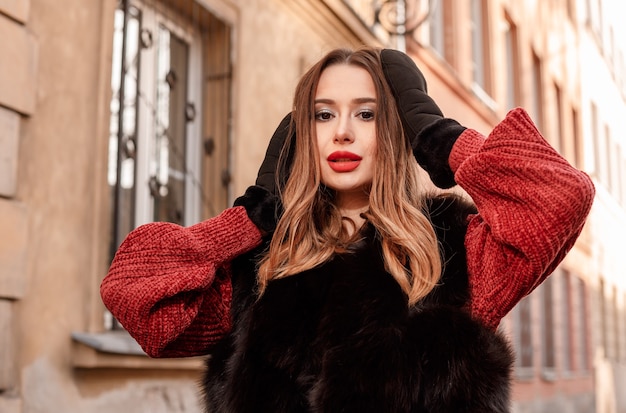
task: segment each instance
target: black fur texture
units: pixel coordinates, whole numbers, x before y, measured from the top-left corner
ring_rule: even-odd
[[[512,356],[507,343],[502,337],[471,318],[464,309],[468,301],[466,265],[463,243],[468,215],[476,211],[458,197],[438,197],[428,201],[433,224],[441,243],[445,266],[440,285],[428,296],[413,307],[408,307],[406,297],[394,279],[385,271],[379,242],[374,229],[369,225],[364,231],[365,238],[352,252],[340,255],[320,267],[270,283],[264,295],[258,301],[254,293],[256,256],[264,247],[233,262],[233,330],[212,353],[203,383],[207,412],[218,413],[268,412],[277,413],[385,412],[398,413],[500,413],[509,411],[509,387]]]
[[[448,118],[443,118],[436,121],[423,129],[412,142],[413,153],[417,161],[429,175],[432,181],[437,187],[447,189],[456,185],[453,172],[449,165],[448,161],[453,145],[461,134],[466,128],[462,126],[455,120]]]
[[[278,196],[273,194],[267,189],[259,185],[255,185],[247,188],[246,192],[235,200],[233,206],[243,206],[247,214],[250,219],[264,235],[271,235],[275,229],[279,218],[282,213],[282,204]]]

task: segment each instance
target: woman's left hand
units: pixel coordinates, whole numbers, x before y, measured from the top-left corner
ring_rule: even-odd
[[[441,188],[449,188],[456,185],[453,172],[449,166],[448,159],[453,146],[459,136],[466,128],[462,126],[455,120],[444,117],[442,112],[436,103],[427,93],[427,84],[423,75],[412,59],[402,52],[391,49],[384,49],[381,53],[381,59],[384,75],[394,95],[403,125],[405,135],[411,144],[415,158],[420,165],[429,175],[434,184]]]

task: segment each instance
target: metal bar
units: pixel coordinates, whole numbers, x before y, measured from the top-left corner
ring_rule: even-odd
[[[116,176],[116,180],[114,194],[114,201],[112,229],[112,238],[111,247],[113,250],[110,258],[112,258],[120,243],[120,234],[119,219],[121,212],[120,204],[121,194],[121,173],[123,152],[124,122],[125,87],[126,63],[127,34],[128,26],[128,18],[130,6],[130,0],[120,0],[123,13],[122,40],[121,54],[120,81],[118,96],[119,101],[118,118],[117,149]]]

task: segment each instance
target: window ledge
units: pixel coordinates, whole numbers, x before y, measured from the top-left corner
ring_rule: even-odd
[[[496,113],[498,108],[498,104],[477,82],[472,82],[471,89],[474,94],[491,112]]]
[[[554,367],[544,367],[541,374],[543,380],[549,382],[553,382],[557,380],[557,376],[556,371]]]
[[[515,369],[514,376],[516,380],[524,382],[529,382],[534,380],[534,369],[531,367],[516,367]]]
[[[148,357],[134,339],[125,331],[111,331],[100,333],[73,332],[72,337],[74,342],[73,361],[74,366],[78,368],[118,368],[141,369],[165,369],[188,370],[200,370],[204,368],[204,357],[176,358],[160,359]]]

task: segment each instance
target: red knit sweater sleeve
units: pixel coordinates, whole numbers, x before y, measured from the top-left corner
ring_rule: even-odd
[[[148,355],[154,357],[181,357],[205,354],[231,327],[230,308],[232,293],[228,263],[235,257],[261,244],[261,236],[255,225],[249,220],[243,207],[226,209],[218,216],[189,227],[183,227],[171,223],[157,222],[140,226],[129,234],[119,248],[100,289],[103,302],[117,319],[137,341]]]
[[[474,200],[479,213],[471,218],[465,242],[466,246],[471,297],[470,312],[494,330],[502,318],[525,296],[541,283],[557,266],[573,246],[581,231],[592,204],[595,192],[592,182],[586,174],[574,168],[545,141],[523,109],[516,109],[511,111],[501,123],[486,138],[474,130],[468,129],[459,137],[450,154],[449,161],[457,182]]]

